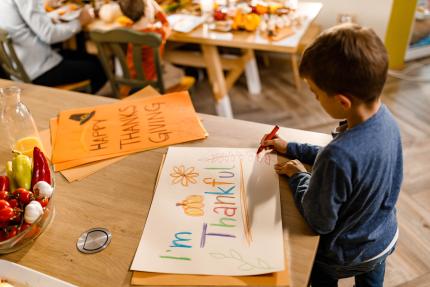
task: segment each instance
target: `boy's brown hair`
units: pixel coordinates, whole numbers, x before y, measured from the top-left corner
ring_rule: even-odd
[[[371,102],[379,98],[387,76],[388,62],[388,57],[384,44],[372,29],[362,27],[355,24],[341,24],[325,31],[318,36],[310,46],[306,48],[301,61],[299,69],[300,75],[311,80],[321,89],[329,95],[340,94],[353,97],[365,102]]]
[[[119,0],[119,5],[123,14],[129,18],[133,21],[136,22],[142,18],[144,16],[145,10],[144,4],[142,0]]]

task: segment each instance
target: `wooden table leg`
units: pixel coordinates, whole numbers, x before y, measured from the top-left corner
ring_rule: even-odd
[[[301,79],[299,73],[298,62],[298,58],[297,53],[292,53],[291,56],[292,68],[294,80],[297,90],[300,91],[301,89]]]
[[[223,116],[229,118],[233,118],[233,114],[229,97],[227,91],[227,87],[219,54],[216,46],[210,45],[202,45],[202,49],[203,55],[206,65],[206,67],[214,96],[216,101],[216,111],[218,115]]]
[[[247,62],[245,67],[245,71],[247,82],[248,89],[249,93],[253,96],[257,95],[261,93],[261,83],[259,75],[257,63],[255,57],[253,50],[249,50],[245,51],[250,54],[250,58]]]

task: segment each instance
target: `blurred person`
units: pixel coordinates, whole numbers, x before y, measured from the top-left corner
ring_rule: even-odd
[[[122,13],[134,22],[132,29],[142,32],[152,32],[160,34],[162,40],[162,44],[160,47],[160,55],[162,56],[165,44],[167,39],[171,33],[171,29],[166,15],[158,3],[153,0],[118,0]],[[163,64],[163,81],[166,89],[179,83],[184,74],[183,70],[176,67],[164,61]],[[152,48],[148,47],[143,47],[142,52],[142,57],[143,61],[142,66],[145,76],[147,80],[156,80],[156,72]],[[128,64],[132,77],[136,77],[131,47],[130,46],[127,54]]]
[[[83,52],[69,51],[56,52],[50,45],[65,41],[81,31],[82,27],[90,23],[93,19],[86,7],[82,8],[80,15],[77,19],[68,22],[54,23],[45,11],[45,4],[55,7],[61,5],[62,1],[54,0],[49,0],[45,2],[42,0],[0,0],[0,27],[8,32],[11,37],[16,53],[33,84],[52,86],[56,86],[70,84],[89,79],[91,82],[91,92],[95,93],[105,84],[107,80],[102,67],[97,57]]]

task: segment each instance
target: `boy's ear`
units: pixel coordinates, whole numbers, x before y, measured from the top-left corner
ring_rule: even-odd
[[[342,94],[336,94],[335,97],[338,102],[343,108],[345,110],[347,110],[351,108],[352,104],[352,102],[350,98]]]

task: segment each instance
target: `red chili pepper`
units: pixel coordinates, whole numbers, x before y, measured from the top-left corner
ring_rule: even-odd
[[[36,183],[40,181],[44,181],[50,184],[51,184],[51,175],[47,159],[43,153],[38,147],[34,147],[33,154],[33,171],[31,183],[31,189],[33,189],[33,187]]]
[[[0,191],[10,191],[9,188],[10,190],[9,178],[6,176],[0,176]]]

